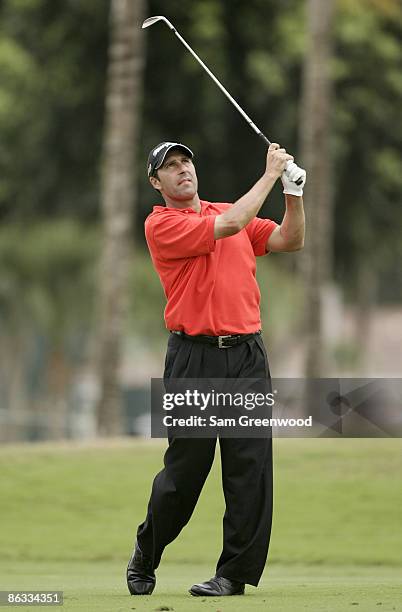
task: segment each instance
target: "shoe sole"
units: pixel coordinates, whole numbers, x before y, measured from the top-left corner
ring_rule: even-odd
[[[198,597],[218,597],[235,596],[244,595],[245,593],[244,591],[242,592],[224,595],[219,594],[201,593],[194,592],[190,589],[188,592],[193,596]]]
[[[133,592],[128,584],[127,585],[128,589],[130,594],[133,596],[151,595],[153,593],[155,586],[154,584],[151,589],[147,592]]]

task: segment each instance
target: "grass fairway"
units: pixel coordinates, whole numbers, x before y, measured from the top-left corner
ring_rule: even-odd
[[[211,577],[220,551],[223,502],[220,484],[219,461],[215,463],[191,522],[176,541],[167,548],[157,575],[156,593],[149,597],[129,597],[123,576],[137,526],[143,519],[153,476],[162,466],[163,443],[126,440],[82,446],[76,445],[11,446],[0,449],[1,498],[0,590],[64,590],[66,610],[103,612],[171,610],[180,611],[227,611],[269,610],[280,612],[304,610],[339,612],[346,610],[377,611],[402,610],[402,540],[401,519],[402,497],[402,440],[380,439],[360,440],[356,439],[342,440],[325,439],[275,440],[275,511],[269,559],[259,588],[247,587],[247,596],[228,598],[194,598],[186,593],[191,584]]]

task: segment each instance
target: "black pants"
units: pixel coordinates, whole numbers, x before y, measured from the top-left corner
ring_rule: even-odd
[[[257,586],[266,562],[272,521],[272,438],[251,438],[247,439],[219,438],[222,468],[222,481],[226,507],[223,523],[223,549],[216,568],[216,575]],[[213,462],[216,442],[214,438],[192,439],[174,438],[169,440],[169,445],[164,458],[164,469],[158,473],[154,480],[146,518],[137,530],[137,538],[140,548],[153,559],[154,567],[158,566],[165,546],[174,540],[190,519]],[[261,336],[255,336],[246,342],[227,349],[220,349],[214,346],[193,342],[171,333],[169,338],[164,378],[260,378],[269,377],[269,368],[266,353]]]

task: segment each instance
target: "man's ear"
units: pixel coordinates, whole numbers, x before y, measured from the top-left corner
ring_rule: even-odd
[[[161,187],[160,181],[155,176],[151,176],[150,175],[149,180],[153,188],[159,191],[160,191]]]

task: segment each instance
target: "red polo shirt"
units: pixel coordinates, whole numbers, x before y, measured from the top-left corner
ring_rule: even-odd
[[[214,239],[214,218],[229,208],[232,204],[201,201],[201,213],[196,213],[192,208],[178,209],[162,206],[155,206],[145,222],[145,233],[154,266],[159,276],[166,295],[165,321],[167,329],[182,331],[191,335],[204,334],[208,335],[243,334],[255,332],[261,328],[260,311],[260,293],[256,279],[256,257],[266,254],[266,242],[277,225],[273,220],[255,218],[242,230],[235,235],[217,240]]]

